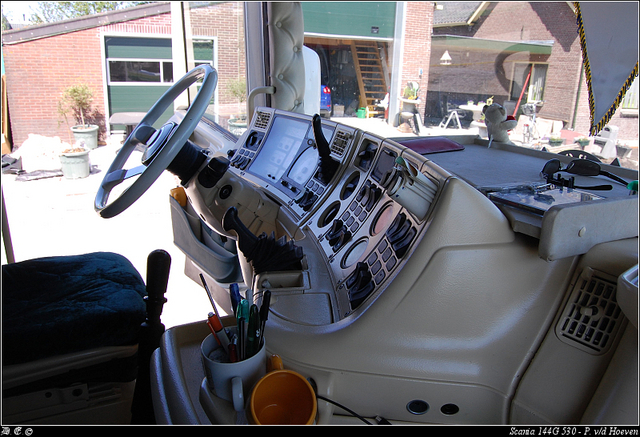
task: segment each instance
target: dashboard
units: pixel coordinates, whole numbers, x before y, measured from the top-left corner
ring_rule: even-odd
[[[301,248],[303,254],[300,270],[250,272],[250,266],[244,266],[245,282],[251,283],[256,296],[268,287],[276,297],[271,310],[284,318],[295,322],[314,325],[330,324],[357,313],[372,302],[388,285],[409,257],[414,247],[427,231],[430,214],[441,190],[450,175],[436,165],[397,143],[327,120],[266,108],[257,108],[251,124],[236,148],[228,153],[228,181],[220,183],[230,191],[235,191],[234,184],[243,184],[245,192],[260,193],[260,200],[221,202],[221,194],[201,193],[209,210],[219,209],[218,218],[230,205],[244,211],[244,223],[258,233],[274,234],[275,239],[284,239]],[[256,220],[247,208],[257,217],[261,214],[255,204],[273,203],[277,211],[276,224],[263,216]]]
[[[334,121],[267,108],[257,108],[244,136],[214,152],[208,148],[208,160],[186,186],[188,208],[199,228],[202,222],[236,245],[242,280],[258,306],[266,289],[272,292],[267,332],[269,345],[294,370],[313,378],[321,392],[372,416],[382,411],[399,420],[431,422],[501,423],[507,420],[525,423],[546,416],[563,416],[539,389],[565,393],[562,410],[584,411],[583,390],[574,381],[599,381],[614,348],[594,354],[592,347],[575,347],[574,324],[565,323],[570,314],[587,314],[574,311],[575,296],[596,276],[611,283],[637,259],[637,228],[637,207],[637,196],[616,195],[615,186],[607,198],[556,205],[540,216],[491,199],[494,188],[540,181],[540,168],[556,154],[521,152],[499,144],[465,143],[462,151],[421,155],[399,143]],[[275,268],[259,269],[259,258],[278,259],[280,249],[301,256],[296,266],[270,262]],[[206,258],[217,265],[226,258],[194,251],[185,251],[200,269]],[[409,407],[415,399],[433,407],[418,417]],[[233,210],[246,229],[225,227],[227,217]],[[274,242],[258,256],[253,248],[268,241]],[[617,226],[602,226],[602,217],[613,218]],[[596,185],[596,179],[575,179],[581,185]],[[202,129],[196,143],[208,143]]]

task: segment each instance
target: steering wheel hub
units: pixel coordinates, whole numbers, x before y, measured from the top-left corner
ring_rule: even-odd
[[[147,146],[143,154],[141,161],[143,165],[148,166],[158,154],[169,138],[173,131],[178,125],[172,122],[169,122],[161,127],[161,128],[155,131],[148,141]]]

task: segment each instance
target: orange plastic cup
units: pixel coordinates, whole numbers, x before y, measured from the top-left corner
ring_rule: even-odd
[[[269,361],[270,370],[254,387],[250,399],[250,420],[255,424],[272,425],[283,424],[302,425],[314,423],[317,411],[317,403],[315,393],[311,385],[303,376],[296,372],[284,369],[280,357],[274,354]]]

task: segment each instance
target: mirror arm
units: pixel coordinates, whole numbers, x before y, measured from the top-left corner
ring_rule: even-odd
[[[264,86],[258,87],[253,89],[249,94],[247,101],[247,114],[252,117],[254,110],[254,100],[256,95],[264,93],[265,94],[271,94],[271,95],[275,94],[276,90],[275,86]]]

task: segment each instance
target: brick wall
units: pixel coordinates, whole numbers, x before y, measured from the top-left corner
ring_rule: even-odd
[[[508,52],[480,51],[450,48],[449,52],[454,61],[450,66],[442,67],[434,65],[431,76],[433,87],[449,93],[477,93],[478,99],[494,95],[496,101],[500,103],[509,98],[510,84],[514,62],[540,62],[549,64],[546,80],[544,97],[545,103],[541,111],[540,116],[570,123],[574,113],[576,93],[581,65],[581,52],[575,16],[568,4],[564,2],[504,2],[490,4],[476,23],[468,27],[460,26],[434,29],[434,33],[443,35],[448,34],[504,41],[555,41],[550,55],[532,54],[528,52],[512,53]],[[434,58],[439,58],[443,49],[434,54]]]
[[[433,20],[434,2],[407,2],[404,49],[402,72],[402,85],[403,89],[408,81],[414,81],[420,84],[419,98],[424,102],[426,97],[427,89],[427,85],[429,82],[429,66],[431,54],[431,45],[430,43]],[[422,76],[420,79],[419,72],[422,68]]]
[[[218,4],[204,8],[192,9],[190,16],[190,25],[194,36],[217,37],[218,45],[218,58],[217,63],[219,98],[220,104],[236,103],[237,101],[228,91],[227,83],[239,78],[244,79],[246,75],[246,62],[245,49],[243,8],[242,3],[231,2]]]
[[[87,83],[94,92],[92,122],[100,126],[101,141],[105,141],[107,109],[104,92],[103,61],[101,57],[101,40],[104,34],[160,35],[171,37],[171,14],[162,14],[119,23],[3,46],[3,51],[14,148],[19,147],[31,133],[52,137],[59,136],[62,141],[72,142],[67,125],[57,112],[57,104],[62,92],[66,87],[79,83]],[[191,19],[193,36],[218,37],[219,98],[221,103],[235,102],[232,96],[222,91],[230,79],[245,76],[244,35],[242,13],[242,5],[227,4],[192,10]]]
[[[58,115],[57,105],[62,92],[66,87],[80,83],[86,83],[94,92],[94,112],[91,117],[100,121],[104,132],[104,100],[102,84],[102,65],[98,29],[90,29],[3,47],[9,106],[14,148],[20,145],[27,139],[29,132],[47,136],[59,136],[62,141],[73,142],[69,137],[69,130],[63,119]]]

